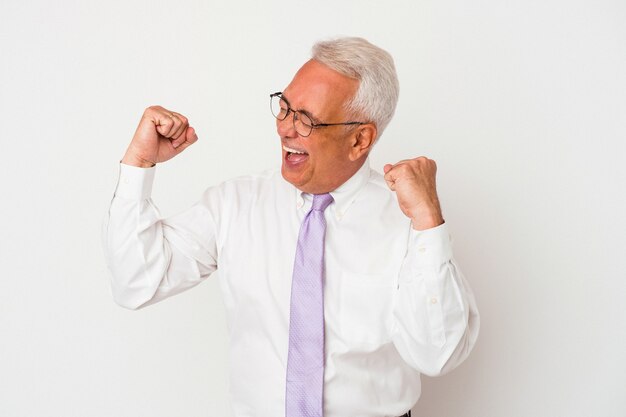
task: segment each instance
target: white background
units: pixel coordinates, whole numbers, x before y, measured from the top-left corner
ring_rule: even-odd
[[[0,134],[1,138],[0,329],[0,417],[230,416],[226,378],[227,338],[223,307],[215,280],[145,310],[132,312],[116,306],[109,295],[108,276],[100,244],[100,224],[115,186],[118,165],[144,108],[156,103],[189,116],[201,140],[177,158],[158,167],[154,198],[166,216],[192,205],[206,187],[236,175],[255,172],[279,164],[279,145],[268,106],[268,93],[283,89],[306,58],[313,41],[337,35],[361,35],[393,53],[402,87],[397,114],[372,155],[372,166],[381,170],[384,163],[425,154],[439,162],[439,191],[455,240],[455,254],[475,291],[482,317],[481,335],[473,354],[458,370],[438,379],[424,378],[423,396],[413,412],[418,417],[626,416],[626,151],[626,4],[621,0],[499,0],[255,2],[173,1],[0,1]]]

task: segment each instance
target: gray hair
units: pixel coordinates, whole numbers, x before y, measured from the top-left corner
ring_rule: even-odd
[[[354,97],[344,105],[348,113],[355,117],[363,117],[376,124],[379,138],[393,116],[397,104],[399,93],[399,84],[393,60],[389,53],[362,38],[354,37],[346,37],[317,42],[312,49],[312,58],[345,76],[359,80],[359,87]]]

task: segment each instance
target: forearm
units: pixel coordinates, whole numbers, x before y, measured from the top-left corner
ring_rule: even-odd
[[[452,252],[446,224],[434,229],[412,235],[408,253],[399,277],[399,284],[394,305],[392,337],[399,352],[408,363],[421,372],[430,375],[439,375],[452,369],[465,359],[473,346],[478,332],[479,322],[477,308],[470,288],[452,257]]]
[[[121,173],[114,197],[103,222],[102,238],[107,264],[111,272],[111,288],[115,301],[123,307],[134,309],[148,305],[197,285],[216,269],[216,262],[212,254],[213,241],[210,236],[188,233],[188,217],[204,217],[196,213],[202,208],[197,205],[185,212],[167,219],[160,219],[158,210],[150,198],[154,170],[131,167],[121,165]],[[203,231],[210,230],[205,227]]]

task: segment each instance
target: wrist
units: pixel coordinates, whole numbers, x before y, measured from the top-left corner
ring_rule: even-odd
[[[153,167],[157,164],[141,157],[135,156],[137,155],[126,153],[120,162],[125,163],[123,164],[144,168],[148,168]]]
[[[439,226],[444,223],[444,219],[440,213],[435,214],[424,215],[413,217],[411,218],[411,222],[412,228],[418,231],[421,231],[433,228]]]

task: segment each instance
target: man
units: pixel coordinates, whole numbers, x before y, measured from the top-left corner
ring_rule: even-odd
[[[235,417],[278,416],[375,417],[407,415],[420,396],[420,374],[437,375],[450,370],[466,359],[478,335],[478,316],[472,292],[452,258],[450,240],[435,189],[435,161],[422,157],[384,166],[385,177],[370,169],[367,156],[395,112],[399,86],[391,55],[360,38],[344,38],[315,44],[312,59],[304,64],[283,92],[270,95],[283,155],[281,170],[243,177],[209,188],[198,203],[183,213],[161,220],[150,196],[155,164],[169,160],[198,139],[185,116],[161,107],[148,107],[122,161],[120,179],[103,228],[104,245],[112,275],[112,292],[118,304],[135,310],[195,286],[218,269],[230,330],[231,398]]]

